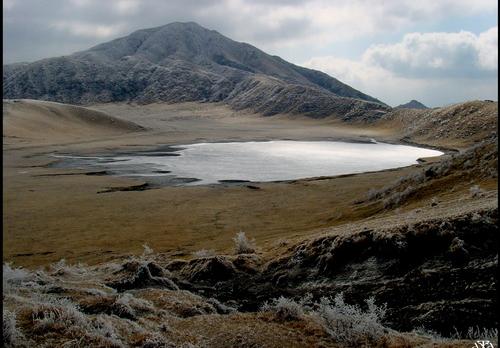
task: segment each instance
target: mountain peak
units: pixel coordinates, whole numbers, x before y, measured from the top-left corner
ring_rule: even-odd
[[[12,98],[32,98],[78,104],[94,102],[134,101],[144,103],[160,101],[176,102],[187,101],[224,101],[240,108],[249,108],[267,115],[289,112],[306,114],[316,117],[322,117],[334,114],[342,116],[350,114],[353,109],[358,115],[371,110],[385,111],[389,108],[380,101],[357,90],[324,73],[292,64],[276,56],[272,56],[248,44],[234,41],[215,31],[207,29],[194,22],[175,22],[158,27],[138,30],[127,36],[107,42],[69,56],[42,60],[23,66],[4,66],[4,96]],[[276,104],[277,99],[283,100],[280,105]]]
[[[400,108],[417,109],[428,109],[428,107],[416,100],[411,100],[410,102],[403,104],[397,106],[396,108]]]

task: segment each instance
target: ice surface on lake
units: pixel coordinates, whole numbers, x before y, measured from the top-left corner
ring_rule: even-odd
[[[185,178],[197,178],[201,180],[189,185],[217,183],[221,180],[274,181],[323,176],[329,176],[387,169],[411,165],[417,163],[417,158],[443,155],[440,151],[402,145],[395,145],[375,142],[367,143],[359,143],[324,141],[267,141],[258,142],[202,143],[179,146],[180,150],[175,152],[181,156],[127,155],[108,158],[106,165],[112,168],[116,165],[121,167],[120,175],[127,175],[124,166],[129,166],[135,169],[127,176],[159,176],[161,171],[170,171],[169,175]]]

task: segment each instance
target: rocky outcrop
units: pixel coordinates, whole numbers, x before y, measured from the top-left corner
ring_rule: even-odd
[[[224,302],[237,302],[241,310],[255,310],[268,300],[281,296],[299,298],[311,295],[314,300],[341,292],[354,303],[360,304],[373,295],[379,303],[386,303],[388,307],[386,319],[386,325],[399,330],[411,330],[416,327],[423,327],[448,335],[456,330],[465,331],[471,326],[488,327],[497,327],[496,283],[498,236],[498,210],[494,208],[448,218],[422,221],[415,224],[380,230],[366,230],[346,235],[335,235],[318,238],[290,248],[286,254],[263,265],[255,264],[248,268],[237,267],[238,258],[224,260],[223,267],[212,267],[222,262],[220,257],[208,258],[188,262],[172,272],[178,275],[203,273],[204,277],[189,277],[193,291],[198,286],[203,286],[203,292]]]
[[[171,274],[166,270],[164,268],[153,262],[147,262],[131,261],[122,265],[120,269],[115,273],[111,279],[108,279],[108,286],[117,290],[120,291],[150,287],[156,287],[174,290],[178,289],[178,287],[171,278]]]

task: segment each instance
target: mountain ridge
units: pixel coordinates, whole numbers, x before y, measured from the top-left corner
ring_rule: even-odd
[[[382,102],[357,90],[322,72],[301,67],[266,53],[248,44],[234,41],[213,30],[206,29],[193,22],[184,23],[175,22],[160,27],[138,30],[126,36],[94,46],[89,49],[66,56],[45,59],[26,64],[14,64],[4,65],[3,85],[5,98],[29,98],[84,105],[92,103],[126,101],[145,104],[158,101],[169,102],[197,101],[204,102],[224,102],[237,109],[248,108],[266,115],[282,113],[302,113],[311,117],[324,117],[335,115],[345,119],[375,119],[391,108]]]

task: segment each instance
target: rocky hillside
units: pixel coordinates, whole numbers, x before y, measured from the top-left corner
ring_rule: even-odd
[[[276,56],[271,56],[248,44],[234,41],[212,30],[206,29],[194,23],[172,23],[165,26],[137,31],[129,35],[68,56],[46,59],[27,64],[13,64],[4,66],[3,82],[4,98],[28,98],[55,101],[73,104],[88,104],[102,102],[132,101],[137,103],[198,101],[215,102],[225,102],[237,109],[247,108],[269,115],[280,113],[302,113],[315,117],[322,117],[334,114],[351,118],[366,111],[373,117],[391,109],[378,100],[348,86],[324,73],[291,64]]]
[[[414,141],[434,145],[452,147],[466,147],[497,135],[498,119],[498,102],[478,100],[474,101],[459,103],[444,107],[431,109],[394,109],[383,115],[378,124],[391,129],[396,129],[401,131],[401,137]]]
[[[416,100],[411,100],[410,102],[403,104],[400,105],[395,108],[399,109],[401,108],[414,109],[428,109],[428,107]]]

